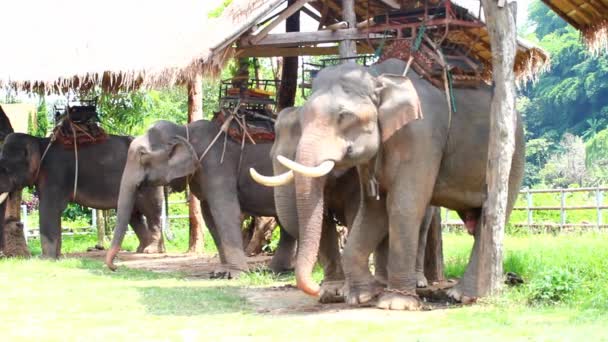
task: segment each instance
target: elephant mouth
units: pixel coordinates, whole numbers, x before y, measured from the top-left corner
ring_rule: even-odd
[[[279,155],[277,159],[281,164],[289,169],[288,171],[279,175],[271,176],[264,176],[258,173],[254,168],[250,168],[250,175],[256,182],[265,186],[275,187],[291,183],[294,179],[294,172],[301,174],[307,177],[316,178],[322,177],[328,174],[334,170],[335,162],[330,160],[327,160],[316,166],[311,167],[303,165],[283,156]]]

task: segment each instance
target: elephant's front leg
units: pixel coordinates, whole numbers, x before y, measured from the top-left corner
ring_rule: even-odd
[[[436,211],[436,207],[428,206],[425,213],[424,218],[421,225],[419,237],[419,241],[417,250],[415,270],[416,272],[416,286],[419,288],[423,288],[428,286],[428,281],[424,273],[424,263],[426,248],[428,234],[431,224],[431,223]]]
[[[384,287],[380,282],[376,281],[370,272],[369,265],[369,257],[372,253],[387,235],[387,225],[386,206],[384,198],[377,200],[375,198],[365,197],[362,202],[346,244],[343,255],[343,263],[346,279],[345,292],[346,298],[346,302],[352,305],[367,303],[379,295]]]
[[[218,243],[216,242],[222,260],[222,268],[217,272],[213,272],[217,275],[219,272],[220,277],[232,278],[237,276],[243,271],[247,271],[248,267],[247,260],[243,248],[243,242],[241,232],[241,211],[235,192],[230,193],[225,188],[223,192],[212,192],[208,201],[209,213],[215,225],[216,232]]]
[[[60,257],[61,251],[61,215],[68,202],[55,199],[50,199],[45,196],[40,201],[40,215],[39,219],[40,233],[42,252],[42,256],[46,258],[51,258],[55,259]]]
[[[388,269],[388,287],[379,299],[377,306],[382,309],[401,310],[419,310],[422,304],[416,293],[417,278],[415,269],[419,242],[420,229],[428,201],[424,201],[419,194],[411,192],[395,192],[389,194],[387,202],[389,219],[389,246]]]
[[[282,227],[280,227],[280,237],[277,249],[269,265],[270,270],[276,273],[281,273],[293,270],[294,266],[293,265],[295,253],[296,245],[296,239],[290,234]]]

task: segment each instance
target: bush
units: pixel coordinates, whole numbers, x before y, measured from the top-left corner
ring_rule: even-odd
[[[573,298],[574,293],[581,283],[579,275],[567,269],[562,269],[556,268],[545,272],[538,277],[534,279],[530,285],[530,289],[529,298],[530,302],[538,304],[553,304],[561,302],[565,302]]]

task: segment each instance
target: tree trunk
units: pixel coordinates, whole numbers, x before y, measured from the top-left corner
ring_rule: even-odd
[[[437,208],[431,222],[428,232],[424,262],[424,273],[429,283],[438,282],[445,280],[444,271],[444,266],[441,223],[440,208]]]
[[[272,217],[253,217],[253,223],[250,228],[254,231],[250,232],[251,238],[245,248],[245,254],[248,256],[253,256],[259,254],[263,251],[263,247],[269,243],[274,229],[276,226],[276,220]]]
[[[356,15],[354,7],[355,0],[342,0],[343,11],[342,16],[344,21],[348,22],[349,28],[355,28],[357,23]],[[340,57],[352,57],[357,54],[356,47],[356,42],[353,40],[342,40],[339,45],[339,49]]]
[[[201,211],[200,201],[191,192],[188,200],[189,210],[189,244],[188,253],[202,253],[204,249],[203,222]],[[203,119],[202,110],[203,95],[202,90],[202,79],[201,75],[198,75],[188,83],[188,123]]]
[[[104,249],[105,233],[105,226],[104,211],[99,209],[98,209],[96,210],[95,210],[97,230],[97,243],[96,248],[102,250]]]
[[[502,264],[503,260],[503,246],[504,230],[506,219],[509,177],[515,146],[516,115],[515,108],[515,81],[513,69],[516,49],[516,2],[507,3],[502,8],[496,0],[482,0],[488,30],[492,49],[493,77],[493,84],[494,88],[491,107],[490,135],[486,175],[487,189],[487,198],[483,207],[481,228],[476,231],[477,256],[478,264],[476,270],[477,282],[474,287],[477,296],[483,296],[497,293],[502,286],[503,272]]]
[[[282,57],[283,65],[281,75],[281,80],[278,97],[278,105],[277,112],[287,107],[295,106],[295,97],[297,89],[298,69],[298,57]],[[286,19],[286,32],[300,32],[300,11],[298,11]],[[296,2],[296,0],[288,0],[288,6],[290,6]]]
[[[5,256],[14,257],[27,257],[31,256],[27,243],[21,221],[21,212],[22,190],[11,192],[6,200],[7,201],[4,222],[4,248],[3,252]]]

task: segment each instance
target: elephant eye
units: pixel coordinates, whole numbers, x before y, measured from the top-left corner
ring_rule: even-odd
[[[347,110],[341,110],[338,115],[338,124],[341,124],[345,122],[348,118],[354,117],[354,113],[351,112]]]

